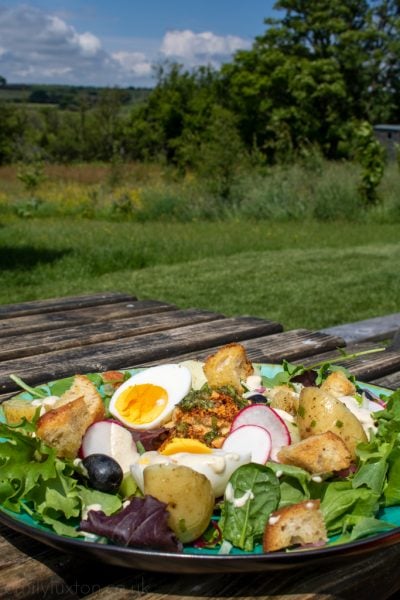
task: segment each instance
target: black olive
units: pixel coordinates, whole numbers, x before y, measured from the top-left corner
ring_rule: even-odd
[[[250,399],[251,403],[267,403],[267,399],[263,394],[259,393],[255,393],[250,396],[248,396],[248,399]]]
[[[92,454],[83,459],[82,464],[87,470],[89,481],[93,488],[100,491],[111,493],[116,493],[120,487],[123,477],[123,472],[119,464],[112,457],[102,454]]]

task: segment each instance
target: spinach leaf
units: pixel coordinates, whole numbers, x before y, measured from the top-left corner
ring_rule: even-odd
[[[280,490],[279,481],[272,469],[262,465],[252,463],[240,467],[233,473],[228,484],[221,512],[221,519],[219,523],[224,538],[235,546],[247,551],[252,551],[256,543],[261,541],[265,526],[270,514],[278,507],[280,496]]]
[[[267,462],[266,466],[273,470],[279,479],[280,487],[280,500],[278,508],[282,508],[302,501],[310,498],[311,494],[310,493],[309,484],[311,481],[311,475],[306,471],[296,466],[271,462]]]

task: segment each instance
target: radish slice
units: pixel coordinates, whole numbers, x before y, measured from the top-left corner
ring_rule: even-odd
[[[270,433],[272,445],[270,458],[277,461],[277,455],[281,447],[291,443],[291,438],[289,430],[282,418],[270,407],[264,404],[253,404],[242,409],[236,416],[231,427],[231,433],[240,427],[246,425],[255,425],[265,429]]]
[[[124,473],[129,471],[130,466],[135,460],[138,454],[135,443],[130,432],[122,425],[115,421],[108,420],[94,422],[87,430],[82,440],[81,453],[84,458],[92,454],[104,454],[111,457],[119,463]]]
[[[251,462],[262,464],[266,463],[270,455],[272,445],[270,432],[264,428],[257,425],[242,425],[230,433],[225,440],[222,447],[223,451],[234,452],[239,454],[243,454],[250,451],[251,453]]]

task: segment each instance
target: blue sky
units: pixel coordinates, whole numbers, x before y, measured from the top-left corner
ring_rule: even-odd
[[[189,68],[201,64],[211,64],[216,67],[230,58],[237,49],[249,48],[254,38],[265,30],[264,17],[278,15],[273,9],[273,0],[77,0],[37,0],[24,2],[0,0],[0,73],[8,82],[45,83],[62,83],[84,85],[136,86],[153,84],[152,64],[164,60],[176,60]]]

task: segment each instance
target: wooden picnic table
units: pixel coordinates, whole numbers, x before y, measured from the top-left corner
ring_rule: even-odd
[[[0,306],[0,401],[17,393],[16,385],[10,378],[11,373],[18,375],[31,386],[78,373],[95,372],[144,366],[193,358],[202,359],[224,344],[235,341],[243,343],[252,362],[279,363],[284,359],[307,364],[338,356],[338,349],[345,346],[344,339],[333,334],[303,329],[284,331],[280,323],[249,316],[231,317],[199,309],[180,309],[168,303],[151,300],[138,300],[130,295],[118,293],[101,293],[91,295]],[[150,600],[257,598],[278,600],[377,599],[386,599],[400,591],[400,544],[383,547],[368,555],[352,556],[340,563],[304,566],[300,568],[267,570],[250,573],[158,573],[136,568],[127,569],[59,551],[4,525],[0,525],[0,599],[66,598],[71,599],[84,597],[91,600],[117,600],[131,598]],[[400,385],[400,350],[387,348],[383,351],[341,361],[360,379],[393,389]],[[373,348],[373,341],[345,347],[347,352]]]

